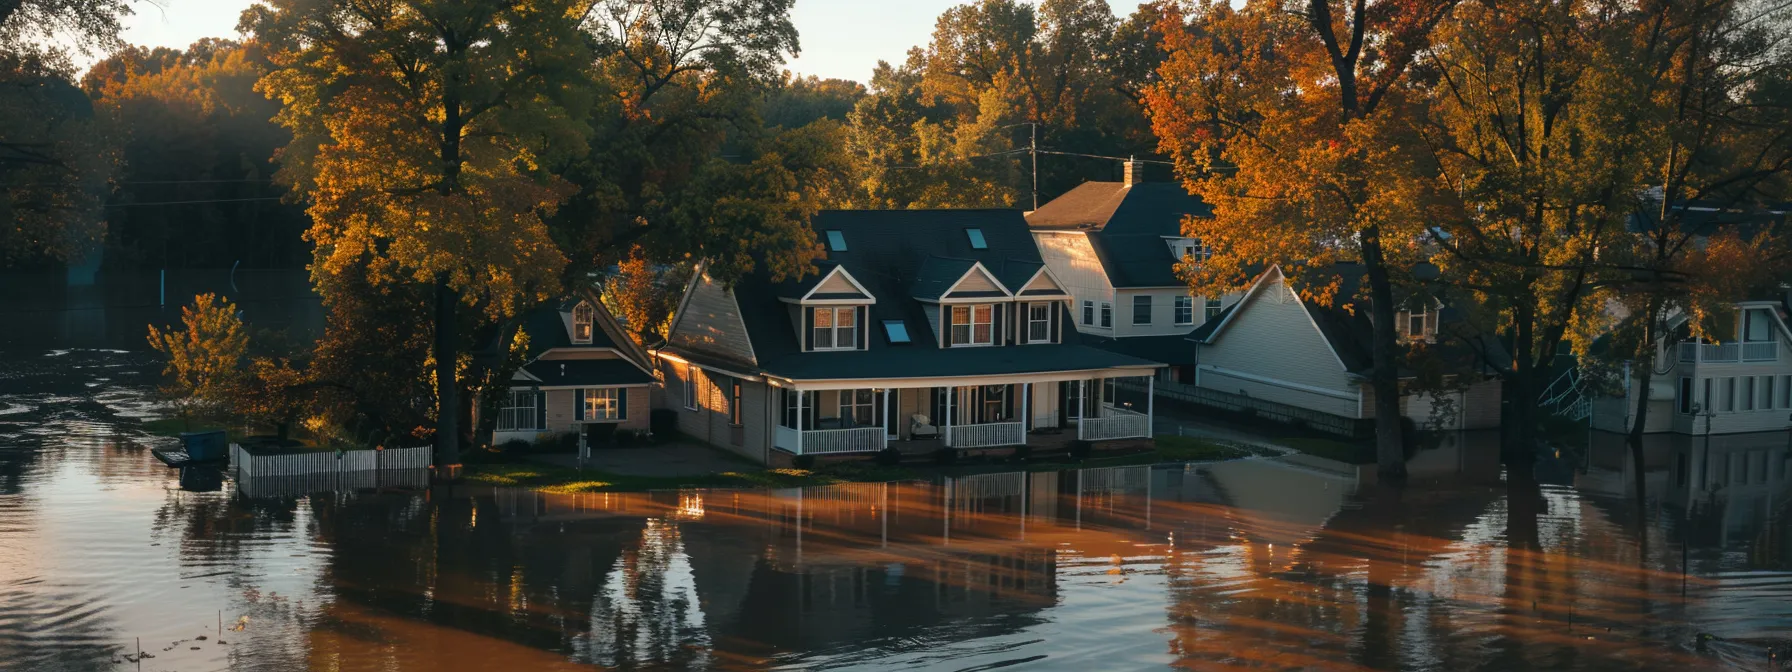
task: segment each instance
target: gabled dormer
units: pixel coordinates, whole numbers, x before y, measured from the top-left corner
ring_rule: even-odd
[[[1054,344],[1062,342],[1063,308],[1070,296],[1048,267],[1040,263],[1037,269],[1021,284],[1016,296],[1016,327],[1013,342],[1022,345]]]
[[[877,300],[863,284],[842,266],[835,264],[822,264],[823,273],[811,283],[797,286],[803,292],[799,295],[780,298],[790,305],[791,318],[803,352],[816,352],[864,350],[869,346],[868,320],[870,308]]]
[[[1415,298],[1406,306],[1395,314],[1395,330],[1400,339],[1408,341],[1420,341],[1428,343],[1437,343],[1439,316],[1444,304],[1434,298]]]
[[[581,300],[573,308],[570,314],[570,339],[573,345],[588,345],[592,343],[595,330],[595,309],[589,300]]]
[[[914,285],[913,298],[926,305],[926,313],[940,348],[987,347],[1005,345],[1008,340],[1004,325],[1012,324],[1011,310],[1014,293],[978,260],[931,256],[923,262]]]

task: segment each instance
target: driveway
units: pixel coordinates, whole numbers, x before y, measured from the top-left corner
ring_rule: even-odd
[[[662,445],[601,448],[594,448],[582,467],[620,475],[648,477],[670,477],[693,476],[758,468],[754,464],[705,445],[687,443],[670,443]],[[577,456],[572,454],[531,455],[530,460],[566,467],[580,467]]]

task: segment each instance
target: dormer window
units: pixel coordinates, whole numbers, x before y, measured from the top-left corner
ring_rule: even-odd
[[[972,249],[982,250],[987,248],[987,243],[984,234],[980,228],[967,228],[965,231]]]
[[[906,326],[904,322],[900,320],[885,320],[883,324],[888,340],[891,344],[909,344],[911,340]]]
[[[830,251],[837,252],[842,252],[847,251],[847,245],[842,231],[838,230],[828,230],[825,232]]]
[[[813,308],[813,323],[811,341],[811,350],[850,350],[857,349],[857,307],[847,306],[845,307],[823,307]]]
[[[594,308],[588,303],[581,302],[573,309],[573,343],[578,344],[588,344],[592,342],[593,334]]]
[[[1401,330],[1406,338],[1412,340],[1433,341],[1435,332],[1437,314],[1429,311],[1414,310],[1401,313],[1397,319],[1396,328]]]
[[[1051,316],[1054,305],[1049,302],[1035,302],[1026,304],[1026,311],[1025,334],[1027,343],[1048,343],[1052,342]]]
[[[975,305],[956,305],[951,308],[951,317],[950,346],[992,345],[994,332],[994,307],[990,304],[979,304]]]

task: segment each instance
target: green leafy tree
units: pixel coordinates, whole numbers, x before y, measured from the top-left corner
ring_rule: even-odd
[[[281,177],[308,201],[313,224],[307,237],[316,244],[313,279],[328,303],[364,279],[374,287],[421,282],[432,287],[436,458],[439,464],[458,463],[462,437],[460,371],[463,303],[484,319],[501,319],[555,292],[564,260],[542,221],[573,191],[571,185],[542,168],[558,154],[582,152],[586,131],[581,120],[590,97],[578,83],[588,41],[577,29],[586,7],[570,2],[476,2],[472,0],[411,0],[373,5],[350,0],[273,0],[246,10],[241,26],[266,47],[272,68],[258,86],[284,105],[278,119],[294,136],[281,155]]]

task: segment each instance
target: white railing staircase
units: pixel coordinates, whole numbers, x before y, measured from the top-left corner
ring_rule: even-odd
[[[1582,378],[1577,367],[1571,367],[1566,370],[1543,391],[1539,398],[1539,406],[1556,415],[1579,421],[1587,419],[1591,414],[1591,400],[1585,393]]]

